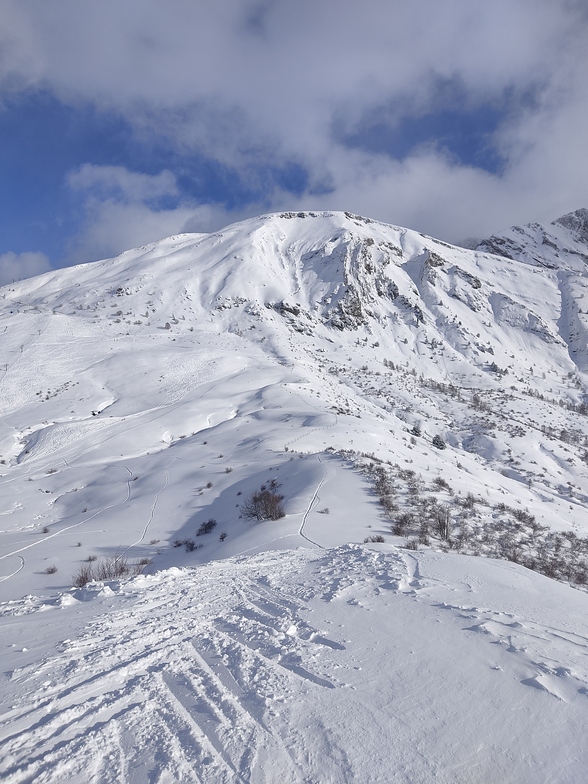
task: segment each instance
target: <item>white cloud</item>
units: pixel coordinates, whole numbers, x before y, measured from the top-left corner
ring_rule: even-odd
[[[174,174],[169,171],[165,170],[156,175],[149,175],[130,171],[123,166],[102,166],[86,163],[77,170],[69,173],[67,180],[69,186],[74,190],[81,191],[94,194],[98,198],[115,198],[124,202],[145,201],[151,201],[166,196],[176,196],[179,192]]]
[[[2,11],[0,82],[8,91],[27,85],[50,91],[67,103],[87,102],[121,113],[140,134],[171,138],[180,154],[195,151],[241,171],[244,177],[258,165],[297,163],[309,171],[311,188],[330,182],[333,192],[316,199],[306,195],[301,202],[361,211],[455,238],[463,231],[481,233],[504,222],[552,216],[588,202],[586,167],[588,159],[587,111],[588,27],[585,1],[576,0],[493,0],[485,3],[468,0],[417,0],[411,3],[369,0],[363,3],[342,3],[338,0],[201,0],[197,3],[186,0],[103,0],[99,3],[81,3],[76,0],[0,0]],[[449,84],[463,109],[500,104],[507,95],[511,112],[494,139],[505,160],[504,170],[495,176],[448,158],[441,150],[414,151],[403,161],[351,149],[341,142],[341,131],[362,133],[368,114],[379,111],[392,128],[406,116],[422,116],[443,106]],[[171,172],[162,172],[157,179],[115,167],[87,166],[69,178],[72,187],[97,194],[96,224],[108,220],[126,204],[134,225],[147,224],[148,189],[172,196],[175,183]],[[166,227],[185,218],[183,207],[151,218]],[[282,195],[277,191],[272,206],[281,206]]]
[[[19,254],[12,252],[8,252],[0,255],[0,286],[8,284],[14,281],[28,278],[49,271],[51,267],[49,260],[42,252],[24,252]]]
[[[170,235],[187,232],[206,232],[217,229],[242,216],[238,213],[230,214],[220,206],[202,205],[180,200],[174,208],[162,209],[152,203],[162,196],[178,196],[178,189],[175,177],[170,171],[164,171],[156,175],[148,175],[129,171],[123,167],[101,166],[85,164],[77,170],[70,173],[67,179],[69,186],[79,194],[84,217],[82,226],[76,235],[71,238],[67,262],[75,264],[113,256],[132,247],[144,245]]]

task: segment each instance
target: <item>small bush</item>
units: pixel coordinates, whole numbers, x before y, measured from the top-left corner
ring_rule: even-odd
[[[227,533],[225,532],[221,532],[219,536],[219,541],[223,543],[227,536]]]
[[[462,506],[466,509],[475,510],[475,505],[477,500],[475,496],[470,492],[468,492],[465,498],[462,502]]]
[[[206,488],[209,489],[213,487],[213,483],[209,481],[206,485]]]
[[[88,562],[93,562],[97,560],[97,556],[95,555],[89,555],[87,559]]]
[[[50,566],[46,568],[45,573],[49,575],[50,574],[55,574],[58,570],[56,566]]]
[[[436,477],[433,481],[434,487],[439,490],[445,490],[451,493],[452,489],[445,479],[441,477]]]
[[[209,533],[217,526],[217,522],[213,517],[206,522],[203,522],[199,527],[196,533],[196,536],[204,535]]]
[[[442,540],[449,541],[452,528],[452,522],[449,508],[446,504],[442,506],[437,506],[434,511],[434,526],[437,533]]]
[[[129,575],[133,568],[126,558],[122,557],[113,557],[100,562],[95,568],[95,579],[99,581],[106,581],[120,578]]]
[[[47,534],[45,533],[49,533],[49,529],[48,527],[44,527],[42,530],[42,533]]]
[[[82,564],[78,570],[73,577],[72,583],[74,587],[82,587],[96,578],[94,578],[93,567],[89,564]]]
[[[384,537],[381,535],[372,535],[364,539],[364,543],[384,543],[385,541]]]
[[[144,558],[137,562],[132,563],[123,555],[117,555],[95,564],[96,556],[92,556],[92,563],[85,562],[80,567],[71,580],[74,587],[84,587],[88,582],[99,581],[107,581],[121,578],[134,574],[139,574],[143,566],[147,565],[150,559]]]
[[[406,532],[406,529],[414,524],[414,515],[410,513],[403,513],[396,519],[392,528],[393,533],[398,536],[404,536]]]
[[[424,545],[430,545],[430,530],[429,521],[423,518],[420,524],[418,542]],[[417,549],[416,547],[411,549]]]
[[[438,434],[437,434],[433,437],[432,442],[433,446],[434,446],[439,449],[442,450],[446,448],[446,444],[443,438]]]
[[[285,516],[285,511],[282,504],[283,496],[273,491],[264,488],[254,492],[242,505],[242,514],[247,519],[256,519],[260,521],[267,520],[277,520]]]

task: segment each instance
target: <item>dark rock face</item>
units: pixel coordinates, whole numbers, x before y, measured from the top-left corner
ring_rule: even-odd
[[[580,209],[561,217],[554,221],[553,224],[562,226],[578,234],[581,239],[588,242],[588,209],[584,208],[580,208]]]

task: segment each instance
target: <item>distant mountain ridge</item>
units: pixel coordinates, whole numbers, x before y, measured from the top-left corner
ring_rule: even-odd
[[[532,223],[522,227],[514,226],[507,230],[494,235],[478,244],[476,249],[486,252],[493,253],[528,263],[554,268],[564,268],[582,272],[588,263],[588,209],[581,208],[555,220],[547,226],[537,223]]]

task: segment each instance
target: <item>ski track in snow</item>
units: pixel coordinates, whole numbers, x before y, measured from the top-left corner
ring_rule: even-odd
[[[31,543],[10,552],[0,555],[0,561],[15,556],[21,557],[22,561],[20,569],[1,579],[6,580],[15,576],[25,566],[25,560],[19,554],[36,547],[43,546],[43,543],[59,537],[68,532],[79,529],[87,523],[109,510],[125,504],[130,500],[131,494],[130,478],[126,482],[126,487],[127,497],[122,501],[104,506],[79,522],[68,526],[64,526],[54,533],[47,533],[42,540],[36,540]],[[127,466],[121,465],[120,467],[127,471],[129,477],[132,477],[132,473]]]
[[[370,670],[370,659],[396,623],[411,617],[415,600],[427,613],[452,614],[453,636],[465,635],[478,651],[511,657],[513,670],[501,673],[502,667],[491,668],[509,680],[516,671],[527,699],[551,699],[564,707],[588,694],[588,637],[527,620],[512,613],[436,601],[436,591],[454,586],[421,576],[418,557],[397,551],[377,552],[356,546],[334,550],[269,553],[136,579],[107,588],[94,586],[95,601],[121,600],[115,609],[97,617],[82,634],[62,643],[54,655],[13,672],[7,691],[21,696],[0,715],[1,779],[9,784],[79,782],[98,784],[151,781],[211,784],[345,782],[487,782],[490,770],[478,774],[474,755],[469,764],[446,758],[432,738],[429,754],[422,753],[423,729],[401,690],[388,706],[368,697],[374,678],[379,678],[382,692],[394,687],[395,653],[380,659],[378,668]],[[492,780],[531,784],[537,769],[523,759],[513,765],[513,775]],[[36,606],[49,613],[88,596],[88,588],[71,593],[70,602]],[[371,618],[382,631],[356,633],[351,619]],[[413,683],[417,703],[432,686],[423,672],[423,684]],[[474,688],[467,666],[463,668],[464,688]],[[324,613],[329,606],[343,624],[333,624]],[[406,647],[411,648],[413,629],[405,625]],[[366,738],[361,724],[370,714],[370,733]],[[570,658],[546,658],[545,648]],[[560,781],[580,783],[583,779],[573,775]],[[390,669],[390,683],[382,667]]]

